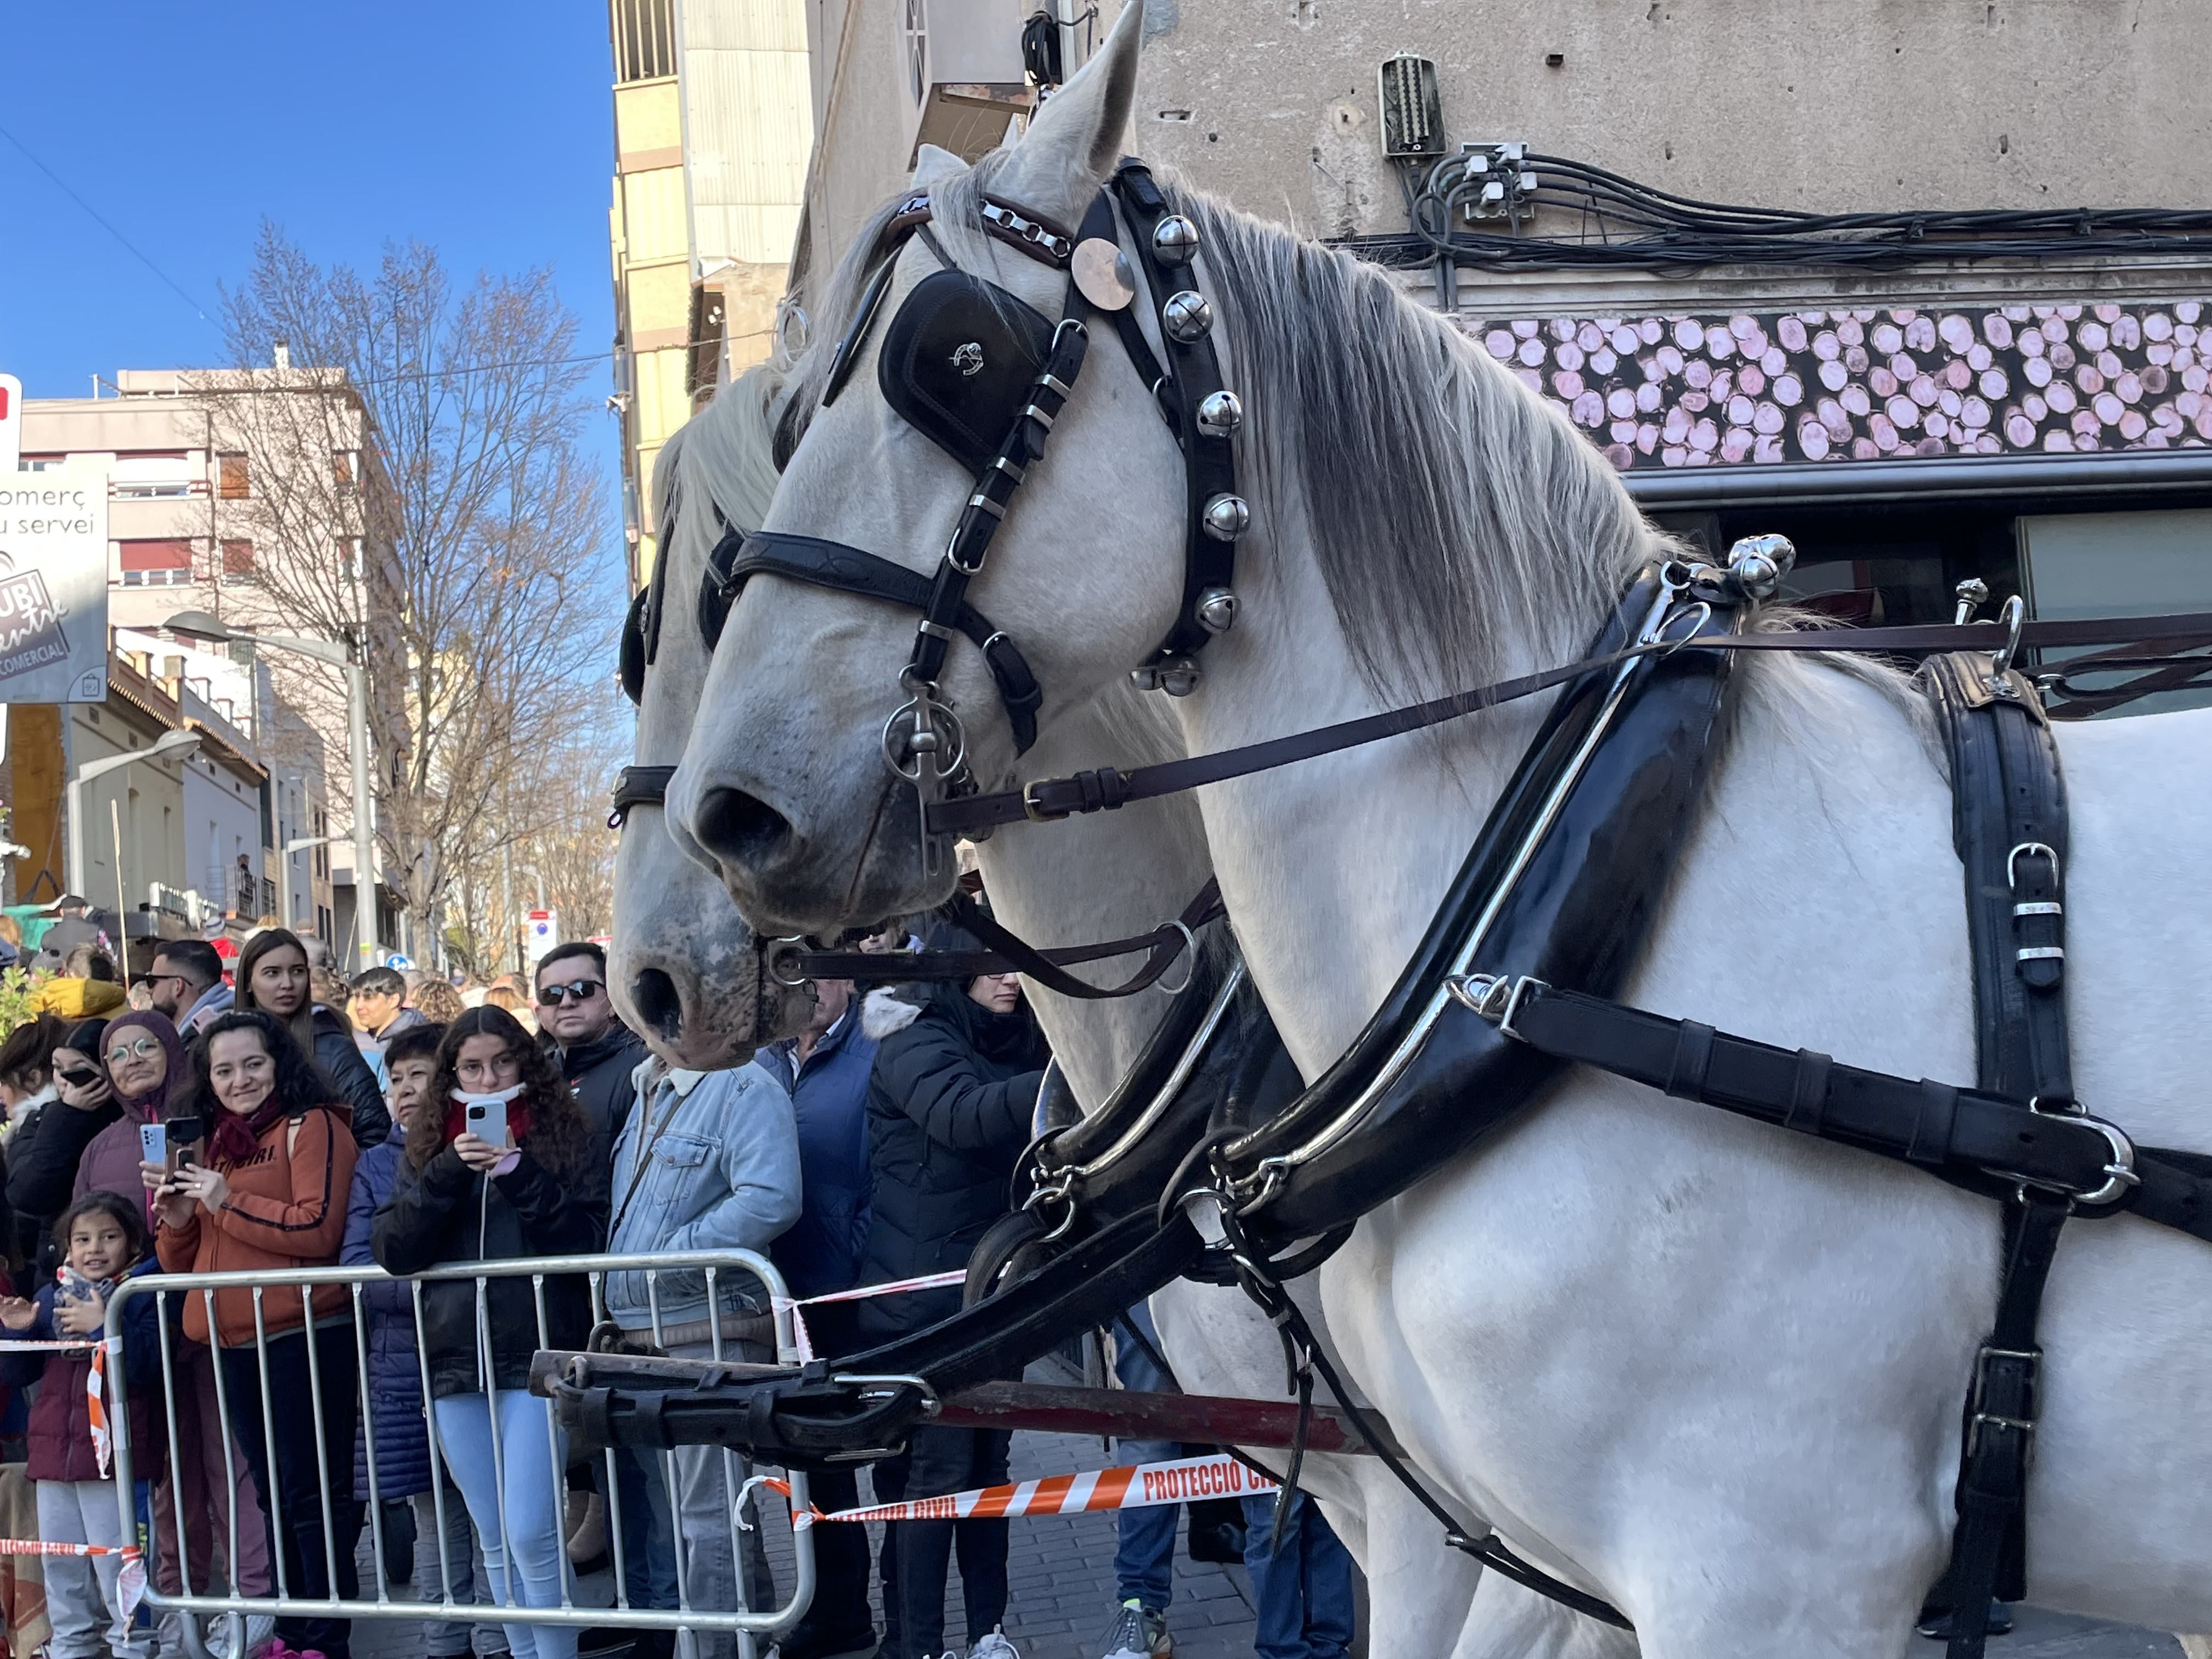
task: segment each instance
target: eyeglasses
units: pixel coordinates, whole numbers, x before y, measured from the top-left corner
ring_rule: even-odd
[[[539,1006],[550,1008],[558,1006],[566,1000],[572,1000],[579,1003],[590,1001],[604,987],[604,982],[587,979],[563,984],[548,984],[538,988],[535,998]]]
[[[132,1042],[111,1048],[106,1054],[110,1064],[118,1064],[134,1056],[143,1058],[161,1052],[161,1046],[156,1039],[149,1036],[140,1038]]]

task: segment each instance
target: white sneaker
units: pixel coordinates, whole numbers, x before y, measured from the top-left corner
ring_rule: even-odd
[[[1003,1629],[995,1629],[975,1644],[969,1655],[969,1659],[1021,1659],[1018,1650],[1003,1633]]]
[[[1144,1607],[1139,1601],[1133,1599],[1123,1601],[1103,1645],[1103,1659],[1167,1659],[1174,1649],[1162,1613]]]

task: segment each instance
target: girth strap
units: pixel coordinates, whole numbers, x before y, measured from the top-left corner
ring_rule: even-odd
[[[758,531],[748,536],[732,531],[710,554],[700,600],[702,635],[715,640],[746,579],[764,572],[841,592],[858,594],[927,614],[934,597],[933,579],[858,548],[788,532]],[[1042,691],[1015,643],[964,599],[955,602],[946,614],[951,625],[974,642],[982,653],[1007,712],[1018,749],[1024,751],[1034,744]]]

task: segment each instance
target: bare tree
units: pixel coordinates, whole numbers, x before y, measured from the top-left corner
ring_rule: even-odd
[[[247,278],[223,294],[225,335],[240,368],[208,380],[252,395],[214,398],[216,447],[234,453],[248,492],[223,521],[254,527],[250,551],[226,540],[226,599],[243,619],[362,645],[370,667],[383,872],[424,940],[436,937],[464,860],[480,859],[505,834],[500,795],[521,763],[574,726],[579,704],[609,696],[604,668],[620,602],[616,544],[599,478],[580,449],[588,358],[545,270],[455,283],[433,249],[416,242],[389,247],[374,274],[315,264],[277,228],[264,223]],[[307,702],[344,707],[338,678],[302,672]]]

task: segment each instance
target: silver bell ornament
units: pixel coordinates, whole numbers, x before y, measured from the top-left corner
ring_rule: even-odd
[[[1778,592],[1783,577],[1795,566],[1796,552],[1793,544],[1784,535],[1769,534],[1740,539],[1730,546],[1728,557],[1729,583],[1747,599],[1759,600],[1769,599]]]
[[[1196,422],[1200,434],[1213,438],[1225,438],[1234,434],[1241,425],[1243,416],[1241,401],[1233,392],[1219,389],[1202,399],[1196,410]]]
[[[1200,250],[1199,229],[1190,219],[1181,216],[1170,216],[1159,221],[1152,234],[1152,243],[1154,257],[1163,264],[1179,265],[1188,263]]]
[[[1234,625],[1238,611],[1238,599],[1231,589],[1222,586],[1213,586],[1203,590],[1199,596],[1194,609],[1196,617],[1201,627],[1212,635],[1224,634]]]
[[[1225,542],[1234,541],[1249,527],[1250,514],[1247,502],[1241,496],[1224,493],[1214,495],[1206,503],[1201,517],[1206,532],[1215,539]]]
[[[1163,307],[1162,325],[1169,338],[1187,345],[1205,337],[1212,326],[1212,316],[1208,301],[1194,289],[1183,289],[1170,295]]]
[[[1197,690],[1202,680],[1202,672],[1196,663],[1188,659],[1170,659],[1159,665],[1158,672],[1158,688],[1170,696],[1180,698],[1190,695]]]
[[[1141,691],[1150,691],[1160,689],[1159,671],[1156,665],[1146,665],[1129,671],[1129,678],[1134,688]]]

